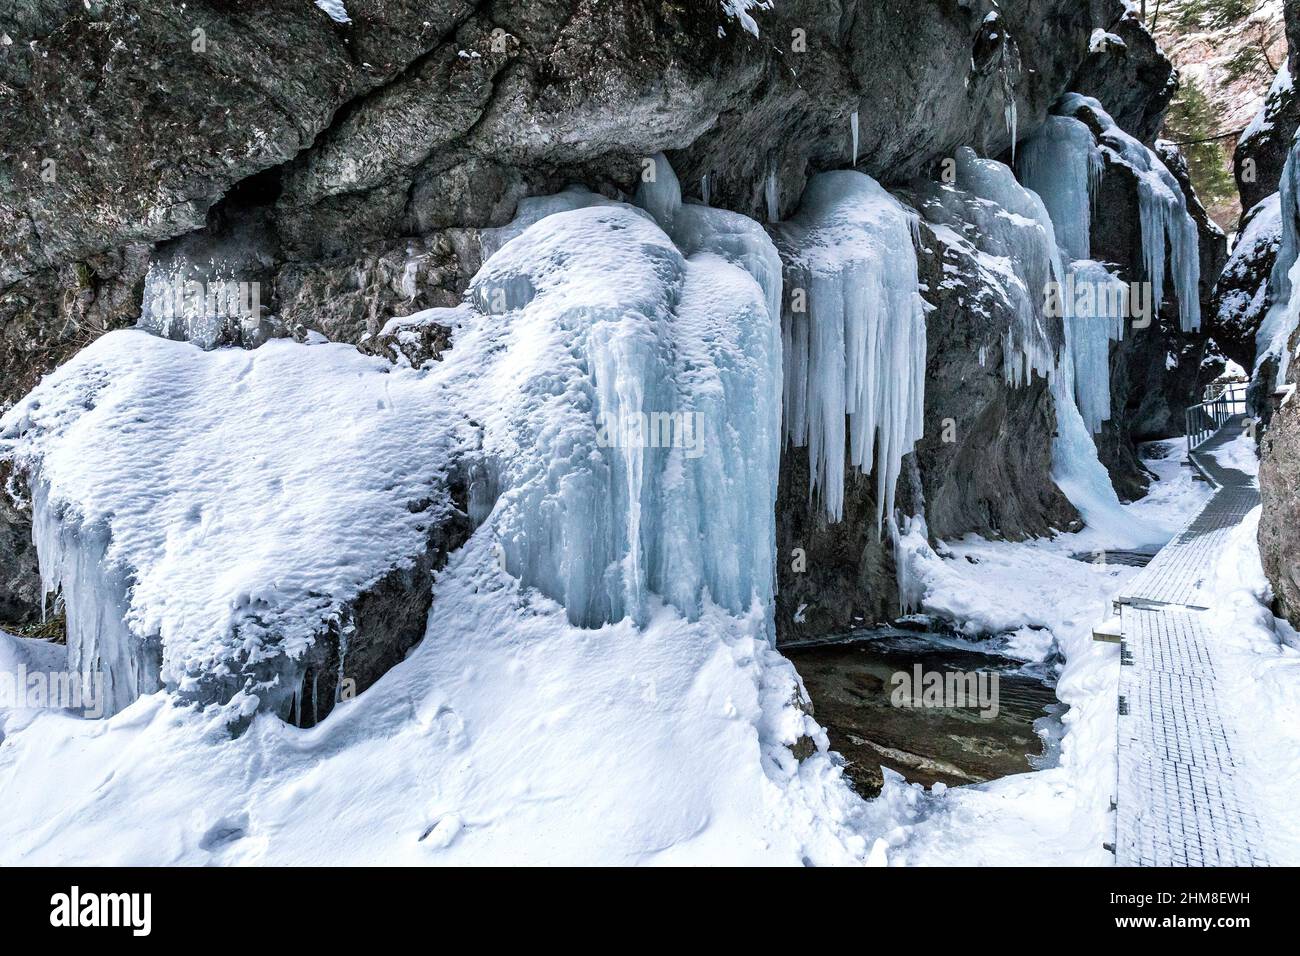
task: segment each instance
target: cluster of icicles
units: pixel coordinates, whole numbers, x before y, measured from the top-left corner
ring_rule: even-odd
[[[482,409],[492,474],[479,517],[491,520],[509,572],[561,602],[576,625],[647,619],[659,599],[694,619],[709,603],[736,615],[772,605],[775,583],[775,502],[782,445],[807,448],[810,499],[830,523],[843,518],[847,468],[876,474],[876,533],[894,526],[895,489],[906,457],[923,433],[927,327],[917,264],[918,215],[863,173],[844,169],[812,176],[794,214],[782,222],[775,162],[767,174],[768,229],[745,216],[682,200],[679,183],[663,156],[631,206],[580,189],[523,202],[516,222],[484,237],[485,262],[458,317],[466,329],[446,365],[466,362],[479,335],[485,367],[466,372],[474,382],[496,373],[519,386]],[[1107,343],[1123,334],[1123,300],[1099,321],[1066,314],[1058,346],[1038,291],[1048,282],[1118,283],[1103,266],[1088,260],[1091,204],[1105,154],[1139,171],[1144,257],[1158,301],[1168,267],[1186,328],[1196,325],[1196,235],[1176,184],[1155,155],[1117,130],[1095,101],[1067,97],[1067,111],[1088,109],[1105,130],[1101,142],[1075,117],[1055,116],[1019,149],[1021,181],[1004,165],[960,150],[954,189],[975,199],[973,229],[981,256],[1002,264],[1014,318],[1003,336],[1006,381],[1019,386],[1036,374],[1052,380],[1058,415],[1053,477],[1085,516],[1116,499],[1090,436],[1110,414]],[[125,654],[130,641],[102,622],[119,618],[127,582],[93,580],[92,542],[78,540],[37,494],[34,504],[45,588],[67,595],[73,655],[108,663],[121,706],[148,687],[154,664]],[[606,427],[658,420],[681,430],[664,442],[609,440]],[[972,216],[969,202],[953,214]]]

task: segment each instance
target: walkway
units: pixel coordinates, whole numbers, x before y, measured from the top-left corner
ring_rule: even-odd
[[[1239,435],[1246,416],[1235,416],[1191,454],[1192,461],[1218,489],[1205,507],[1129,584],[1116,601],[1121,617],[1121,673],[1119,685],[1118,761],[1115,852],[1119,866],[1267,865],[1261,831],[1233,755],[1236,739],[1231,724],[1221,719],[1227,704],[1218,697],[1214,641],[1198,591],[1203,580],[1211,573],[1226,537],[1260,500],[1252,477],[1218,463],[1212,453]]]

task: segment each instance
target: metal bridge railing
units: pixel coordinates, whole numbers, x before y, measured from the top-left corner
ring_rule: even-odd
[[[1185,426],[1189,454],[1202,444],[1234,415],[1241,414],[1246,410],[1244,385],[1238,388],[1234,386],[1224,390],[1217,397],[1185,409]]]

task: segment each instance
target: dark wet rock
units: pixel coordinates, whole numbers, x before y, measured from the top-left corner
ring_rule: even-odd
[[[296,0],[193,0],[185,4],[119,0],[83,3],[43,3],[25,10],[0,54],[0,118],[7,135],[0,149],[0,287],[33,272],[136,242],[158,241],[204,226],[207,211],[238,181],[292,159],[330,125],[341,106],[388,81],[454,27],[469,12],[467,3],[376,3],[350,28],[341,28],[313,4]]]
[[[444,352],[452,346],[452,327],[425,314],[391,319],[377,335],[363,339],[358,346],[364,353],[378,355],[390,360],[418,368],[431,361],[440,361]]]
[[[1273,300],[1269,279],[1281,240],[1281,225],[1279,195],[1275,192],[1245,213],[1232,253],[1215,283],[1205,320],[1210,334],[1224,354],[1248,370],[1253,369],[1256,357],[1256,333]]]
[[[1004,372],[1003,331],[1015,322],[1009,301],[978,269],[972,248],[943,242],[927,223],[922,225],[918,262],[924,297],[933,308],[927,314],[927,356],[924,436],[915,449],[928,527],[933,538],[949,539],[972,533],[1017,540],[1075,526],[1079,516],[1051,480],[1051,452],[1056,410],[1047,381],[1036,375],[1021,387],[1008,386]],[[1044,319],[1052,336],[1051,348],[1061,347],[1061,321]],[[934,207],[922,203],[922,211],[930,216]]]
[[[1087,55],[1073,82],[1072,91],[1096,97],[1120,127],[1143,142],[1151,143],[1163,124],[1164,114],[1177,88],[1177,73],[1135,13],[1123,12],[1106,29],[1121,40],[1122,44],[1106,43]]]
[[[287,328],[316,330],[333,341],[360,342],[376,338],[390,318],[406,316],[434,307],[450,307],[459,304],[470,279],[481,264],[477,230],[443,230],[425,237],[385,242],[360,257],[287,263],[276,275],[273,306]]]
[[[1261,436],[1259,482],[1262,504],[1258,538],[1263,566],[1273,590],[1276,612],[1287,618],[1293,626],[1300,627],[1300,402],[1292,391],[1284,402],[1280,399],[1297,386],[1296,363],[1292,361],[1287,382],[1282,383],[1281,396],[1277,387],[1279,364],[1276,357],[1268,357],[1257,371],[1247,396],[1250,407],[1266,427]],[[1274,120],[1269,140],[1278,139],[1278,149],[1285,150],[1295,129],[1297,108],[1293,92],[1287,100],[1288,111],[1275,111],[1268,116]],[[1300,57],[1300,1],[1288,0],[1284,3],[1289,51],[1288,60],[1294,77]],[[1274,189],[1279,181],[1281,162],[1268,167]],[[1294,333],[1287,345],[1293,356],[1300,341],[1300,333]],[[1258,144],[1254,144],[1252,156],[1263,154]],[[1238,178],[1243,197],[1248,194]]]
[[[0,626],[14,629],[38,623],[41,619],[41,590],[37,556],[31,533],[31,517],[21,489],[17,486],[7,463],[0,463]]]

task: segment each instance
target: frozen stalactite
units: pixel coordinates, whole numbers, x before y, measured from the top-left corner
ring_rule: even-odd
[[[1004,64],[1000,69],[1003,89],[1004,103],[1004,119],[1010,138],[1011,145],[1010,150],[1012,164],[1015,160],[1018,129],[1017,105],[1015,97],[1014,85],[1010,70]]]
[[[160,689],[161,654],[157,642],[139,638],[126,623],[130,577],[109,557],[110,533],[106,526],[87,527],[69,510],[51,507],[46,482],[37,480],[32,490],[33,538],[37,548],[43,594],[62,603],[65,614],[69,671],[79,676],[87,686],[95,686],[94,675],[101,674],[105,699],[99,704],[105,717],[113,715],[142,695]]]
[[[1088,235],[1083,227],[1089,208],[1087,197],[1091,187],[1095,187],[1099,159],[1106,158],[1129,169],[1136,179],[1145,277],[1151,283],[1153,313],[1162,305],[1167,270],[1172,279],[1178,302],[1181,327],[1185,332],[1199,328],[1199,237],[1178,182],[1155,153],[1120,128],[1096,99],[1072,93],[1062,98],[1061,109],[1069,118],[1087,114],[1101,129],[1100,135],[1083,137],[1076,128],[1052,119],[1034,136],[1022,154],[1021,173],[1023,181],[1042,196],[1053,217],[1060,216],[1064,247],[1070,258],[1087,259],[1091,253],[1083,241]]]
[[[706,173],[701,178],[701,195],[703,204],[707,206],[711,204],[710,180],[710,176]]]
[[[851,162],[852,166],[856,167],[859,153],[859,112],[855,109],[850,116],[851,154]]]
[[[769,157],[765,180],[765,196],[767,221],[774,224],[780,222],[780,195],[777,163],[775,157]]]
[[[1069,282],[1063,298],[1070,303],[1070,352],[1073,363],[1076,399],[1080,413],[1090,433],[1096,434],[1111,415],[1111,395],[1109,369],[1109,343],[1122,339],[1128,313],[1128,286],[1098,263],[1085,260],[1071,263]]]
[[[852,170],[823,173],[811,179],[795,215],[775,231],[786,262],[787,293],[782,323],[785,360],[785,436],[795,446],[808,446],[811,496],[819,497],[826,516],[833,522],[842,518],[846,461],[863,472],[876,472],[877,530],[893,511],[895,489],[902,459],[922,433],[926,340],[913,237],[916,216],[870,178]]]
[[[901,526],[892,519],[888,522],[895,563],[895,573],[901,611],[904,615],[922,612],[925,594],[925,582],[917,572],[917,565],[927,557],[933,557],[933,552],[929,545],[927,525],[923,514],[903,517]]]
[[[1089,525],[1108,528],[1121,540],[1130,540],[1135,524],[1123,512],[1106,468],[1101,463],[1091,434],[1109,412],[1108,361],[1102,357],[1111,338],[1123,334],[1113,315],[1098,318],[1074,315],[1075,300],[1068,279],[1079,272],[1112,289],[1111,277],[1093,263],[1082,263],[1076,270],[1069,261],[1088,257],[1091,204],[1101,167],[1095,142],[1087,126],[1068,117],[1053,117],[1022,146],[1020,167],[1022,182],[1040,197],[1050,220],[1054,274],[1064,322],[1064,342],[1052,383],[1057,423],[1052,450],[1052,478]]]
[[[1054,223],[1057,241],[1064,255],[1072,259],[1090,259],[1090,226],[1093,204],[1102,171],[1102,159],[1089,128],[1076,118],[1050,115],[1038,132],[1022,143],[1017,166],[1021,182],[1041,198]]]
[[[1004,336],[1004,369],[1008,383],[1017,387],[1028,382],[1033,372],[1048,378],[1055,363],[1055,353],[1044,313],[1042,292],[1050,281],[1059,280],[1060,263],[1053,224],[1039,197],[1019,184],[1010,168],[1002,163],[978,158],[972,149],[962,147],[957,154],[957,184],[986,203],[974,205],[973,216],[981,243],[1010,263],[1021,286],[1011,289],[1017,319]]]

